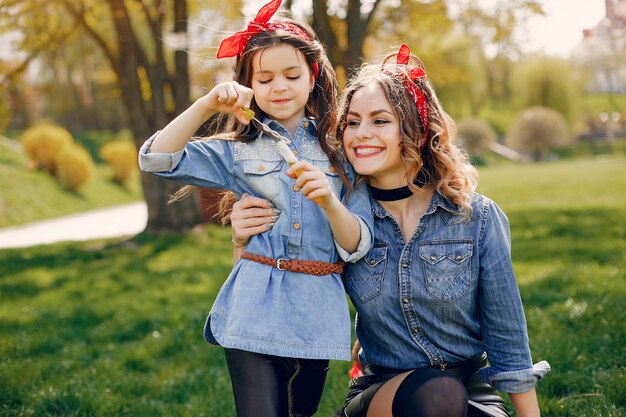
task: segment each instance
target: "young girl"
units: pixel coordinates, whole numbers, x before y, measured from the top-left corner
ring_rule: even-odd
[[[218,51],[218,58],[236,56],[233,81],[219,84],[144,144],[140,152],[140,168],[165,178],[187,184],[262,196],[272,202],[275,215],[268,231],[252,238],[219,293],[205,324],[204,334],[207,341],[224,347],[232,382],[238,416],[309,416],[315,413],[322,393],[329,359],[350,360],[350,320],[346,298],[340,275],[344,261],[356,261],[369,250],[371,235],[369,229],[373,222],[366,189],[357,187],[345,198],[353,174],[344,171],[339,146],[327,135],[334,127],[336,115],[336,78],[322,47],[310,28],[288,19],[269,21],[281,2],[276,0],[264,6],[246,29],[224,40]],[[258,118],[291,141],[289,145],[300,161],[289,167],[277,149],[276,143],[249,123],[242,113],[241,108],[251,108]],[[226,132],[200,141],[188,141],[195,131],[210,117],[218,113],[232,114],[241,124],[231,118]],[[347,209],[336,195],[344,198]]]

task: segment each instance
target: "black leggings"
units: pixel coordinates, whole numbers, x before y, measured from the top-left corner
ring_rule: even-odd
[[[312,416],[317,410],[321,398],[329,364],[329,360],[319,360],[288,358],[256,353],[234,349],[225,349],[226,360],[231,378],[237,414],[238,417],[303,417]]]

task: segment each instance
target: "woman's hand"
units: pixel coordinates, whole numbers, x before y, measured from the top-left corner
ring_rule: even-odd
[[[232,240],[235,248],[241,248],[245,246],[251,236],[264,232],[272,228],[281,211],[271,207],[269,201],[244,193],[239,201],[234,203],[230,218],[232,230]]]
[[[337,208],[337,205],[341,205],[340,201],[333,192],[329,181],[324,172],[307,161],[300,160],[289,168],[285,173],[290,177],[296,179],[296,185],[307,199],[312,200],[325,210]]]
[[[253,97],[253,90],[234,81],[229,81],[218,84],[207,94],[199,100],[205,108],[209,115],[216,113],[231,113],[240,121],[245,124],[249,124],[251,121],[245,118],[240,109],[242,108],[249,108]]]

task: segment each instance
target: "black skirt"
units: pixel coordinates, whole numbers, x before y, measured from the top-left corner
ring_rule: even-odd
[[[463,363],[451,365],[442,370],[448,376],[458,378],[465,386],[468,392],[468,416],[479,417],[510,417],[503,400],[494,387],[480,380],[477,370],[487,365],[487,358],[485,353]],[[411,370],[400,370],[375,366],[369,366],[366,370],[366,375],[350,381],[348,394],[342,412],[342,417],[366,417],[369,405],[378,389],[388,380],[400,374]]]

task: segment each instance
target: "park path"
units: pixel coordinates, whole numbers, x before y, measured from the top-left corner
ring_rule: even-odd
[[[19,226],[0,228],[0,249],[13,248],[22,248],[37,245],[55,243],[65,241],[77,241],[128,236],[132,236],[144,230],[147,223],[147,207],[145,201],[93,210]]]

